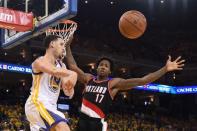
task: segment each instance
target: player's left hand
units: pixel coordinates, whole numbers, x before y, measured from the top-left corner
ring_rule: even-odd
[[[169,73],[169,71],[179,70],[183,70],[185,60],[180,58],[182,57],[180,56],[175,59],[177,60],[171,61],[171,56],[168,56],[168,59],[166,63],[166,69]]]

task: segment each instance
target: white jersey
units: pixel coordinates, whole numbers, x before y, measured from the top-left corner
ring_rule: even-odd
[[[41,73],[34,73],[32,74],[33,78],[33,81],[31,89],[31,94],[27,100],[25,106],[25,113],[30,124],[31,131],[37,131],[40,129],[38,128],[50,129],[51,126],[55,123],[61,121],[66,121],[64,114],[57,110],[57,101],[59,96],[61,83],[61,79],[44,72],[39,72]],[[56,62],[57,63],[56,67],[61,67],[60,63]],[[65,66],[64,63],[63,66]]]
[[[59,96],[61,83],[61,79],[44,72],[35,74],[37,73],[32,74],[33,78],[33,81],[31,89],[31,96],[30,96],[33,103],[36,104],[38,102],[42,102],[44,106],[50,109],[51,108],[56,108],[57,106],[57,101]],[[57,61],[57,66],[55,67],[61,67],[61,66]]]

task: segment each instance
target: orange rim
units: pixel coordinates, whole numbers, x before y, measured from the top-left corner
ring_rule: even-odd
[[[71,20],[61,20],[60,23],[67,24],[77,24],[77,23]]]
[[[50,33],[51,32],[66,32],[72,29],[67,29],[63,30],[65,29],[60,30],[51,28],[50,28],[45,31]],[[67,24],[76,24],[77,26],[77,23],[71,20],[62,20],[58,23]]]

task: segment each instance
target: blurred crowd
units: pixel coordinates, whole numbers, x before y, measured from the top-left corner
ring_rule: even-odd
[[[25,117],[24,110],[23,106],[19,104],[15,105],[0,105],[0,130],[3,131],[23,131],[27,126],[28,128],[28,122],[27,122]]]
[[[91,28],[86,27],[86,35],[88,34],[89,36],[83,36],[83,32],[77,33],[75,34],[80,34],[76,37],[76,41],[72,43],[74,43],[74,48],[79,48],[81,52],[81,47],[83,47],[84,48],[86,52],[93,54],[97,52],[100,54],[107,54],[117,58],[116,56],[120,56],[128,58],[131,60],[142,59],[155,60],[160,61],[164,59],[166,59],[169,54],[175,57],[179,55],[181,55],[192,63],[189,64],[196,63],[196,59],[194,58],[197,54],[196,54],[195,50],[197,47],[195,43],[196,43],[196,39],[192,36],[197,33],[195,32],[191,32],[164,30],[154,30],[150,31],[145,34],[140,38],[135,40],[130,40],[123,37],[121,37],[120,33],[118,33],[117,29],[111,29],[109,26],[108,28],[101,25],[94,28],[93,24]],[[96,34],[92,33],[92,30],[96,30]],[[105,31],[102,30],[105,29]]]
[[[129,113],[131,114],[125,113],[112,113],[107,117],[108,127],[108,131],[195,131],[197,130],[197,126],[196,124],[197,120],[195,119],[186,120],[174,118],[169,116],[161,116],[159,117],[153,114],[151,115],[140,113],[142,114],[136,113]],[[25,117],[23,106],[18,104],[19,105],[0,105],[0,130],[3,131],[29,131],[29,125]],[[69,123],[71,131],[74,131],[76,128],[78,120],[78,116],[76,114],[72,115],[69,116],[70,120],[70,123]],[[65,116],[68,117],[68,113],[65,113]]]
[[[159,120],[154,118],[153,116],[145,115],[139,116],[137,113],[133,114],[121,114],[113,113],[115,114],[110,114],[108,121],[109,127],[109,131],[193,131],[197,130],[196,126],[195,128],[195,123],[190,123],[187,121],[185,121],[177,119],[164,116],[162,116]]]

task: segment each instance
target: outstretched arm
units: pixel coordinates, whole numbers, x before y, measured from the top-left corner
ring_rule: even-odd
[[[67,43],[66,51],[67,55],[66,56],[67,63],[69,68],[74,71],[78,74],[78,80],[83,83],[86,83],[91,79],[92,75],[90,74],[84,73],[77,65],[73,57],[70,47],[70,42],[68,45]]]
[[[70,73],[66,68],[58,68],[53,65],[43,58],[39,58],[32,63],[32,67],[34,72],[43,72],[53,75],[57,77],[65,77],[71,74]]]
[[[184,65],[185,60],[181,60],[181,57],[178,57],[176,60],[172,61],[171,60],[171,56],[169,56],[169,58],[166,63],[166,65],[157,71],[149,74],[141,78],[121,79],[123,78],[115,78],[115,81],[117,81],[117,84],[113,87],[119,90],[128,90],[133,88],[137,86],[144,85],[152,82],[158,79],[162,76],[167,72],[173,71],[176,70],[182,70],[182,68]]]

